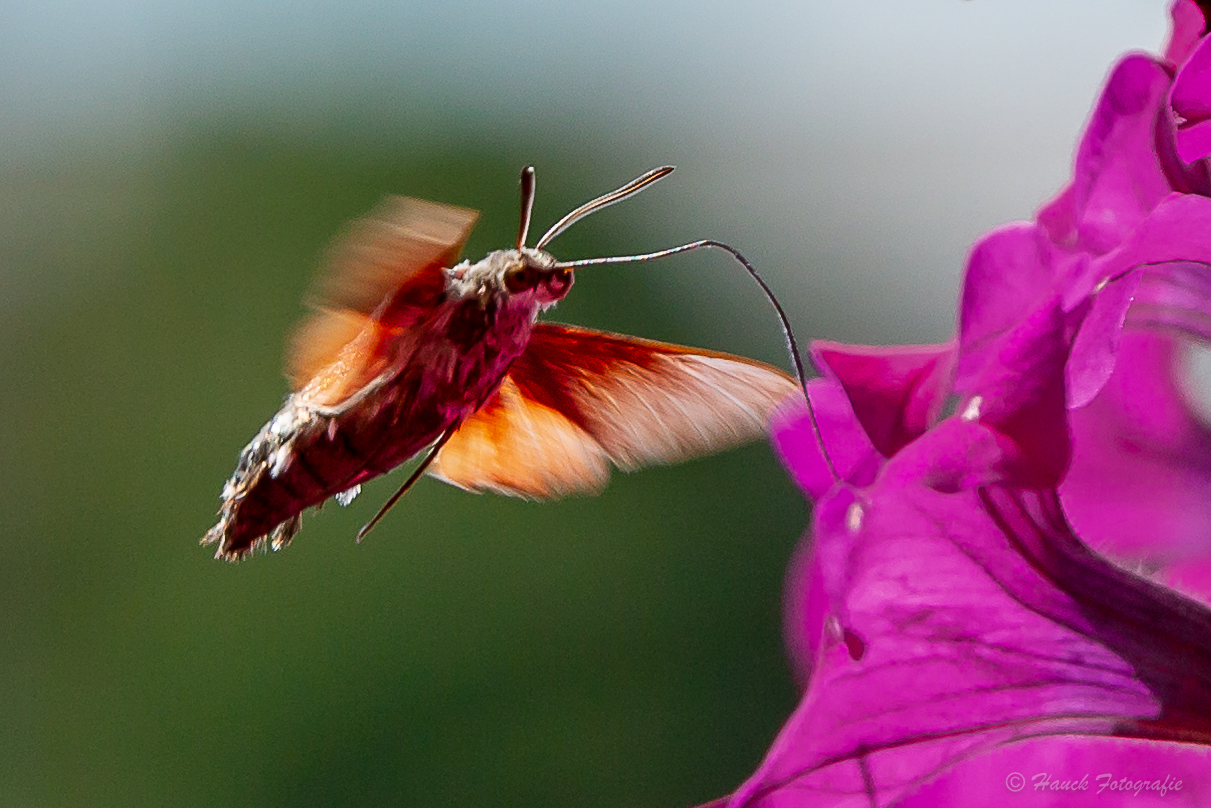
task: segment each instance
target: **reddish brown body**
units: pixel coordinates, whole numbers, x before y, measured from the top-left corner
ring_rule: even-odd
[[[352,407],[318,408],[308,405],[306,396],[293,395],[244,452],[236,478],[247,477],[238,515],[226,537],[229,552],[239,553],[283,523],[298,528],[292,521],[303,510],[399,466],[481,407],[499,386],[510,364],[519,356],[529,338],[534,308],[519,301],[486,310],[476,301],[442,301],[416,321],[405,344],[385,343],[395,353],[386,357],[392,371]],[[289,454],[276,466],[275,454],[289,443]],[[278,547],[290,539],[284,530],[273,538]],[[247,474],[265,465],[271,473]]]
[[[351,231],[332,255],[332,271],[321,291],[317,314],[300,329],[289,361],[295,392],[242,452],[236,471],[224,488],[219,521],[202,542],[219,544],[218,557],[237,561],[265,540],[279,550],[299,529],[301,511],[345,491],[350,499],[362,482],[387,472],[434,444],[440,449],[430,473],[464,488],[535,497],[601,489],[611,463],[626,469],[650,462],[668,462],[759,436],[769,407],[796,386],[786,375],[766,365],[731,356],[551,324],[535,324],[538,313],[567,295],[573,274],[543,251],[524,247],[494,252],[478,263],[452,265],[475,218],[473,211],[406,199],[394,199]]]

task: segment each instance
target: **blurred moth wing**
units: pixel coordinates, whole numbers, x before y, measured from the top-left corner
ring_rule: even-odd
[[[543,499],[574,493],[596,493],[605,486],[611,464],[627,472],[650,464],[667,464],[718,451],[761,437],[770,408],[798,388],[791,378],[772,366],[735,356],[552,323],[538,323],[523,354],[517,359],[496,395],[459,427],[440,451],[429,473],[464,489]]]
[[[307,299],[314,313],[295,329],[287,349],[285,372],[294,391],[315,405],[335,406],[357,393],[390,367],[391,346],[413,322],[434,306],[445,288],[444,268],[454,266],[479,215],[475,210],[394,195],[383,200],[367,217],[354,222],[330,249],[324,270]]]
[[[401,197],[389,197],[364,219],[354,222],[328,252],[326,265],[307,301],[314,312],[294,330],[286,352],[285,370],[294,393],[242,451],[236,470],[224,487],[218,521],[201,542],[218,545],[217,557],[237,561],[265,542],[277,550],[289,544],[300,525],[301,511],[341,492],[353,491],[364,481],[383,472],[371,467],[372,456],[382,447],[383,432],[366,423],[364,406],[374,393],[385,393],[400,344],[408,341],[409,330],[439,303],[445,291],[445,268],[455,263],[478,214],[468,209]],[[428,441],[421,436],[411,453],[422,449]]]

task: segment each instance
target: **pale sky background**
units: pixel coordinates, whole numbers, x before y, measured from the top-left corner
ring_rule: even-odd
[[[1168,26],[1168,3],[1158,0],[822,0],[815,2],[478,2],[316,3],[114,0],[52,3],[9,0],[0,12],[0,166],[45,165],[67,151],[133,151],[153,145],[174,118],[243,109],[283,109],[297,121],[335,104],[378,103],[403,128],[451,118],[488,131],[531,132],[575,150],[578,131],[616,139],[656,163],[673,162],[681,169],[663,197],[697,235],[730,238],[755,256],[808,334],[857,341],[944,339],[951,327],[955,294],[965,252],[976,235],[1003,221],[1026,217],[1061,186],[1068,174],[1075,141],[1106,71],[1123,50],[1160,48]],[[668,272],[679,293],[718,296],[719,288],[686,283],[684,273]],[[618,167],[619,182],[649,166]],[[721,293],[746,293],[739,275]]]

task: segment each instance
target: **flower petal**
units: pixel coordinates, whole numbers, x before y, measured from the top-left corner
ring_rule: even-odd
[[[1069,188],[1039,212],[1038,219],[1056,244],[1098,255],[1116,247],[1149,211],[1174,187],[1158,156],[1157,116],[1171,84],[1168,69],[1144,55],[1131,55],[1123,59],[1113,70],[1090,119],[1078,151],[1073,182]]]
[[[887,806],[960,759],[1005,742],[1045,734],[1072,732],[1211,739],[1211,612],[1160,587],[1126,573],[1087,551],[1063,521],[1055,495],[994,487],[947,494],[909,483],[904,474],[887,474],[866,491],[840,486],[818,508],[814,538],[821,550],[831,543],[848,549],[847,587],[842,604],[847,628],[860,638],[864,653],[857,659],[841,637],[824,632],[810,686],[756,774],[732,797],[729,806]],[[914,445],[933,439],[932,431]]]
[[[960,353],[956,372],[960,379],[970,375],[988,362],[987,351],[1008,331],[1015,327],[1023,316],[1052,296],[1063,259],[1039,228],[1029,223],[1014,223],[997,229],[980,240],[972,250],[966,268],[959,318]]]
[[[1068,406],[1074,408],[1084,406],[1096,396],[1111,376],[1116,363],[1123,327],[1141,280],[1141,273],[1131,273],[1109,281],[1094,293],[1075,337],[1066,370]]]
[[[1166,196],[1117,249],[1094,262],[1089,268],[1089,278],[1098,283],[1118,277],[1141,265],[1148,264],[1153,265],[1168,262],[1189,262],[1211,265],[1211,231],[1206,230],[1211,223],[1211,199],[1199,195],[1174,193]]]
[[[775,451],[795,482],[811,500],[817,501],[837,483],[837,475],[861,485],[868,484],[882,464],[882,459],[854,416],[852,407],[840,386],[825,380],[814,380],[807,385],[812,408],[810,413],[802,397],[791,396],[781,403],[770,416],[769,431]]]
[[[821,566],[821,560],[811,541],[800,541],[787,569],[783,609],[783,625],[784,639],[790,664],[796,682],[802,690],[807,687],[824,634],[827,621],[832,609],[825,581],[826,572]]]
[[[924,433],[930,424],[937,419],[948,385],[955,348],[953,344],[912,346],[851,346],[828,342],[815,342],[812,349],[818,366],[822,367],[841,384],[866,435],[881,454],[888,458],[909,442]]]
[[[1194,195],[1173,194],[1165,198],[1123,245],[1090,264],[1085,272],[1094,289],[1086,316],[1074,341],[1068,369],[1069,407],[1083,407],[1096,396],[1114,369],[1120,333],[1127,319],[1137,325],[1181,330],[1204,339],[1211,339],[1211,199]]]
[[[1179,65],[1186,61],[1196,45],[1205,33],[1205,19],[1202,11],[1194,0],[1176,0],[1171,9],[1172,33],[1164,54],[1166,60],[1172,64]]]
[[[1190,409],[1177,380],[1176,365],[1180,359],[1182,345],[1174,336],[1133,330],[1124,335],[1114,374],[1098,396],[1088,406],[1072,411],[1073,462],[1059,489],[1065,510],[1080,535],[1097,550],[1151,564],[1163,564],[1211,553],[1211,431]]]
[[[1175,114],[1179,116],[1176,141],[1178,154],[1187,164],[1211,154],[1211,40],[1204,39],[1194,49],[1176,76],[1170,95],[1170,103]]]
[[[1069,443],[1066,419],[1064,382],[1068,352],[1068,320],[1056,299],[1044,303],[1025,315],[1010,329],[985,342],[979,351],[968,353],[965,339],[961,342],[960,371],[955,381],[955,391],[969,396],[961,417],[995,425],[998,437],[1010,440],[1016,449],[998,460],[998,473],[1007,473],[1011,463],[1017,484],[1023,487],[1048,487],[1058,482],[1066,467],[1069,456]]]

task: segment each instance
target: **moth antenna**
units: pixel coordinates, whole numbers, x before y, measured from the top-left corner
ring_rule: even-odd
[[[521,212],[519,232],[516,249],[521,250],[525,245],[530,227],[532,210],[535,194],[535,170],[533,166],[526,166],[522,171],[520,176],[521,192]]]
[[[805,367],[798,344],[788,317],[772,290],[751,263],[736,249],[725,243],[714,240],[705,239],[650,253],[626,256],[616,256],[554,263],[556,269],[574,269],[586,266],[647,261],[703,248],[717,248],[726,251],[741,264],[758,284],[777,313],[783,331],[799,385],[806,403],[813,432],[827,466],[835,481],[841,479],[829,454],[808,392]]]
[[[621,187],[582,205],[566,215],[553,225],[539,240],[534,248],[539,250],[577,221],[591,214],[633,195],[666,176],[674,170],[674,166],[664,166],[650,171]]]
[[[436,458],[441,448],[456,431],[456,427],[451,427],[435,442],[427,455],[393,496],[384,504],[373,518],[359,530],[356,539],[359,544],[373,528],[399,500],[419,479]]]

